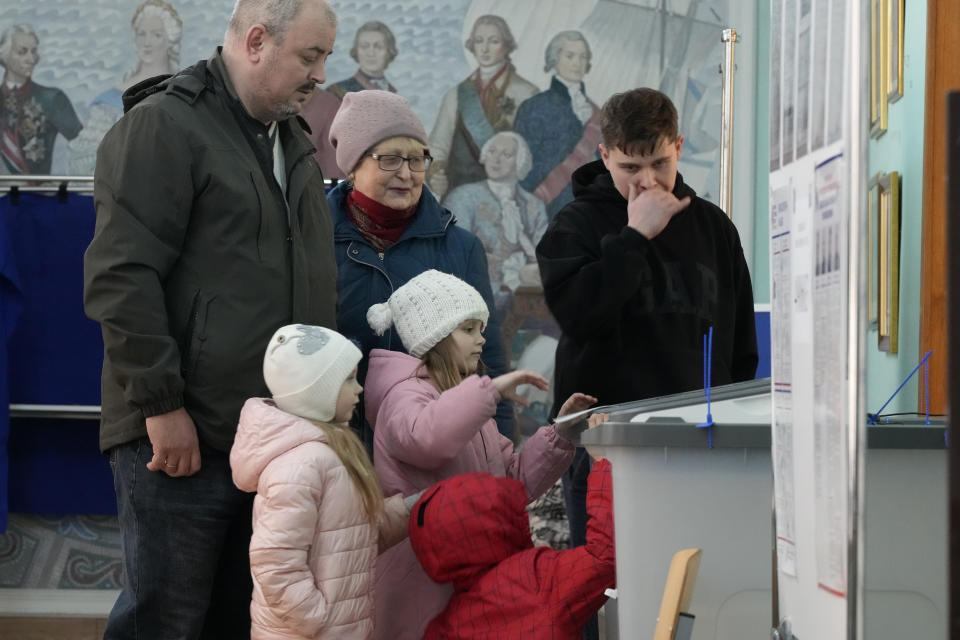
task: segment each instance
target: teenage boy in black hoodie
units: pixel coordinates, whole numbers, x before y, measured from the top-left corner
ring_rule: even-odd
[[[710,327],[713,331],[711,386],[754,378],[758,358],[750,277],[736,228],[718,207],[698,197],[676,170],[683,146],[676,109],[666,95],[645,87],[612,96],[602,108],[600,159],[579,167],[572,176],[574,200],[558,212],[536,248],[546,302],[563,331],[556,351],[555,398],[566,398],[575,390],[596,396],[601,404],[612,404],[703,388],[703,344]],[[589,456],[580,448],[563,482],[573,546],[585,544],[585,498]]]

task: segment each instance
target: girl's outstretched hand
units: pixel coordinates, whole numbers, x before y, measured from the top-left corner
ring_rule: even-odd
[[[522,384],[530,384],[542,390],[546,391],[549,387],[549,383],[542,375],[530,370],[519,370],[504,374],[492,379],[492,382],[502,397],[512,400],[522,406],[529,406],[529,401],[525,398],[517,394],[516,387]]]
[[[557,418],[582,411],[592,406],[597,402],[597,398],[583,393],[575,392],[562,405],[557,415]]]

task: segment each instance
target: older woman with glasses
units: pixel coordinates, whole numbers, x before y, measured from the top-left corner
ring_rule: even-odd
[[[434,269],[454,275],[475,287],[485,299],[491,312],[485,333],[483,360],[492,376],[507,372],[499,322],[495,312],[485,250],[477,237],[457,224],[454,214],[442,207],[423,182],[431,161],[426,130],[404,97],[381,89],[347,93],[332,123],[329,136],[339,167],[349,179],[328,192],[338,267],[338,331],[358,341],[365,356],[374,348],[404,350],[395,329],[377,337],[367,323],[366,312],[372,304],[385,302],[393,291],[421,272]],[[497,412],[497,424],[504,435],[512,438],[512,407],[502,401]],[[361,413],[359,420],[365,446],[372,447],[372,435]],[[361,363],[360,380],[365,376],[366,357]]]

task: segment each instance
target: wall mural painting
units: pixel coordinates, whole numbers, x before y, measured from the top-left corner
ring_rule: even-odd
[[[680,168],[686,181],[707,199],[715,199],[719,183],[721,29],[728,26],[729,0],[409,0],[405,2],[331,1],[340,18],[336,48],[327,65],[328,82],[317,92],[304,114],[313,124],[320,163],[328,177],[341,177],[329,149],[321,148],[327,126],[346,92],[377,88],[404,94],[427,127],[434,161],[426,180],[430,188],[464,225],[479,236],[488,251],[490,273],[513,367],[533,368],[551,377],[558,330],[544,304],[534,250],[551,217],[573,197],[569,177],[578,166],[598,157],[598,108],[611,94],[639,86],[654,86],[670,96],[678,108],[685,142]],[[173,71],[210,55],[221,41],[234,0],[33,0],[27,5],[8,3],[0,10],[0,62],[3,68],[0,109],[0,174],[92,175],[99,140],[122,113],[121,92],[145,78]],[[531,406],[519,416],[523,430],[545,421],[552,397],[530,388]]]

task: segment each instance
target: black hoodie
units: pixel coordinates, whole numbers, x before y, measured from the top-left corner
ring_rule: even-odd
[[[705,336],[713,326],[712,386],[754,378],[758,359],[751,281],[736,228],[718,207],[698,197],[678,173],[673,193],[679,199],[690,195],[692,204],[675,216],[661,233],[651,240],[627,226],[627,205],[601,160],[581,166],[572,176],[574,200],[558,212],[536,248],[546,301],[563,332],[556,353],[555,409],[576,390],[596,396],[605,405],[703,388]]]

